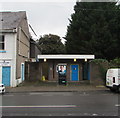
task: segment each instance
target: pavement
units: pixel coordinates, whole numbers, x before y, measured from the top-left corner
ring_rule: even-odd
[[[16,87],[6,87],[6,91],[7,93],[14,92],[16,93],[21,92],[75,92],[79,91],[77,92],[82,91],[89,91],[104,90],[109,90],[109,89],[102,85],[93,85],[89,84],[79,85],[68,85],[70,84],[66,85],[56,85],[58,84],[54,85],[55,84],[51,85],[47,84],[48,85],[36,85],[32,84],[34,85],[24,85]]]

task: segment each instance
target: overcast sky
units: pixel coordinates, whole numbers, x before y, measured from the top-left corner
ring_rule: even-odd
[[[39,38],[41,36],[39,35],[50,34],[55,34],[61,37],[61,38],[65,36],[66,35],[67,27],[69,24],[69,20],[67,20],[71,18],[71,15],[74,11],[74,6],[77,0],[9,0],[9,2],[8,4],[8,0],[0,0],[0,11],[26,11],[28,19],[29,22],[35,31]],[[92,1],[99,2],[103,2],[108,1],[110,0],[85,0],[83,1],[92,2]]]
[[[60,37],[64,37],[66,33],[67,29],[68,24],[69,26],[69,22],[68,18],[71,18],[71,14],[74,12],[73,8],[74,10],[75,0],[68,2],[54,2],[56,1],[48,2],[8,2],[1,3],[0,11],[26,11],[28,19],[29,22],[35,31],[39,38],[41,36],[39,35],[50,34],[48,33],[59,35]]]

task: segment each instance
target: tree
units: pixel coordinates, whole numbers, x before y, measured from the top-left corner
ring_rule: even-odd
[[[45,35],[39,39],[38,45],[39,44],[41,48],[42,54],[61,54],[65,53],[65,47],[63,43],[61,41],[60,37],[56,35],[50,34],[49,35]]]
[[[81,54],[95,54],[96,58],[100,58],[109,59],[107,60],[113,59],[117,57],[120,57],[120,47],[119,49],[120,41],[120,31],[119,33],[120,25],[120,21],[119,23],[120,15],[120,11],[119,6],[116,6],[115,3],[107,2],[76,2],[76,4],[74,7],[74,11],[75,11],[71,16],[71,18],[70,23],[67,29],[66,40],[66,49],[67,53],[74,54],[72,53]]]

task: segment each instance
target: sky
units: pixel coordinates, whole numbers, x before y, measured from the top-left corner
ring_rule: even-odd
[[[74,5],[77,3],[75,2],[80,0],[17,0],[17,3],[16,0],[9,0],[9,3],[8,0],[0,0],[0,11],[26,11],[29,24],[31,25],[37,35],[36,37],[31,31],[30,31],[32,35],[35,40],[40,38],[40,36],[42,36],[46,34],[54,34],[60,36],[62,40],[63,38],[61,37],[65,37],[67,31],[67,27],[69,24],[69,19],[71,18],[71,14],[74,13]],[[83,1],[90,2],[94,1],[97,2],[104,2],[109,0],[85,0]]]
[[[39,2],[38,1],[34,2],[15,2],[14,1],[10,2],[5,2],[5,1],[0,3],[0,11],[26,11],[29,24],[31,25],[37,35],[37,37],[30,31],[31,32],[33,37],[35,40],[42,36],[46,34],[54,34],[60,36],[61,38],[65,36],[67,31],[67,27],[69,24],[69,20],[67,20],[71,18],[71,15],[74,11],[74,6],[76,2],[77,1],[72,0],[69,2],[65,2],[61,1],[61,2],[54,1],[48,2],[44,0],[44,3],[43,1]]]

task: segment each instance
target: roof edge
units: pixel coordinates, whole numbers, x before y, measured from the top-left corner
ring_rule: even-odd
[[[38,55],[38,57],[37,55],[38,59],[95,59],[95,55]]]

